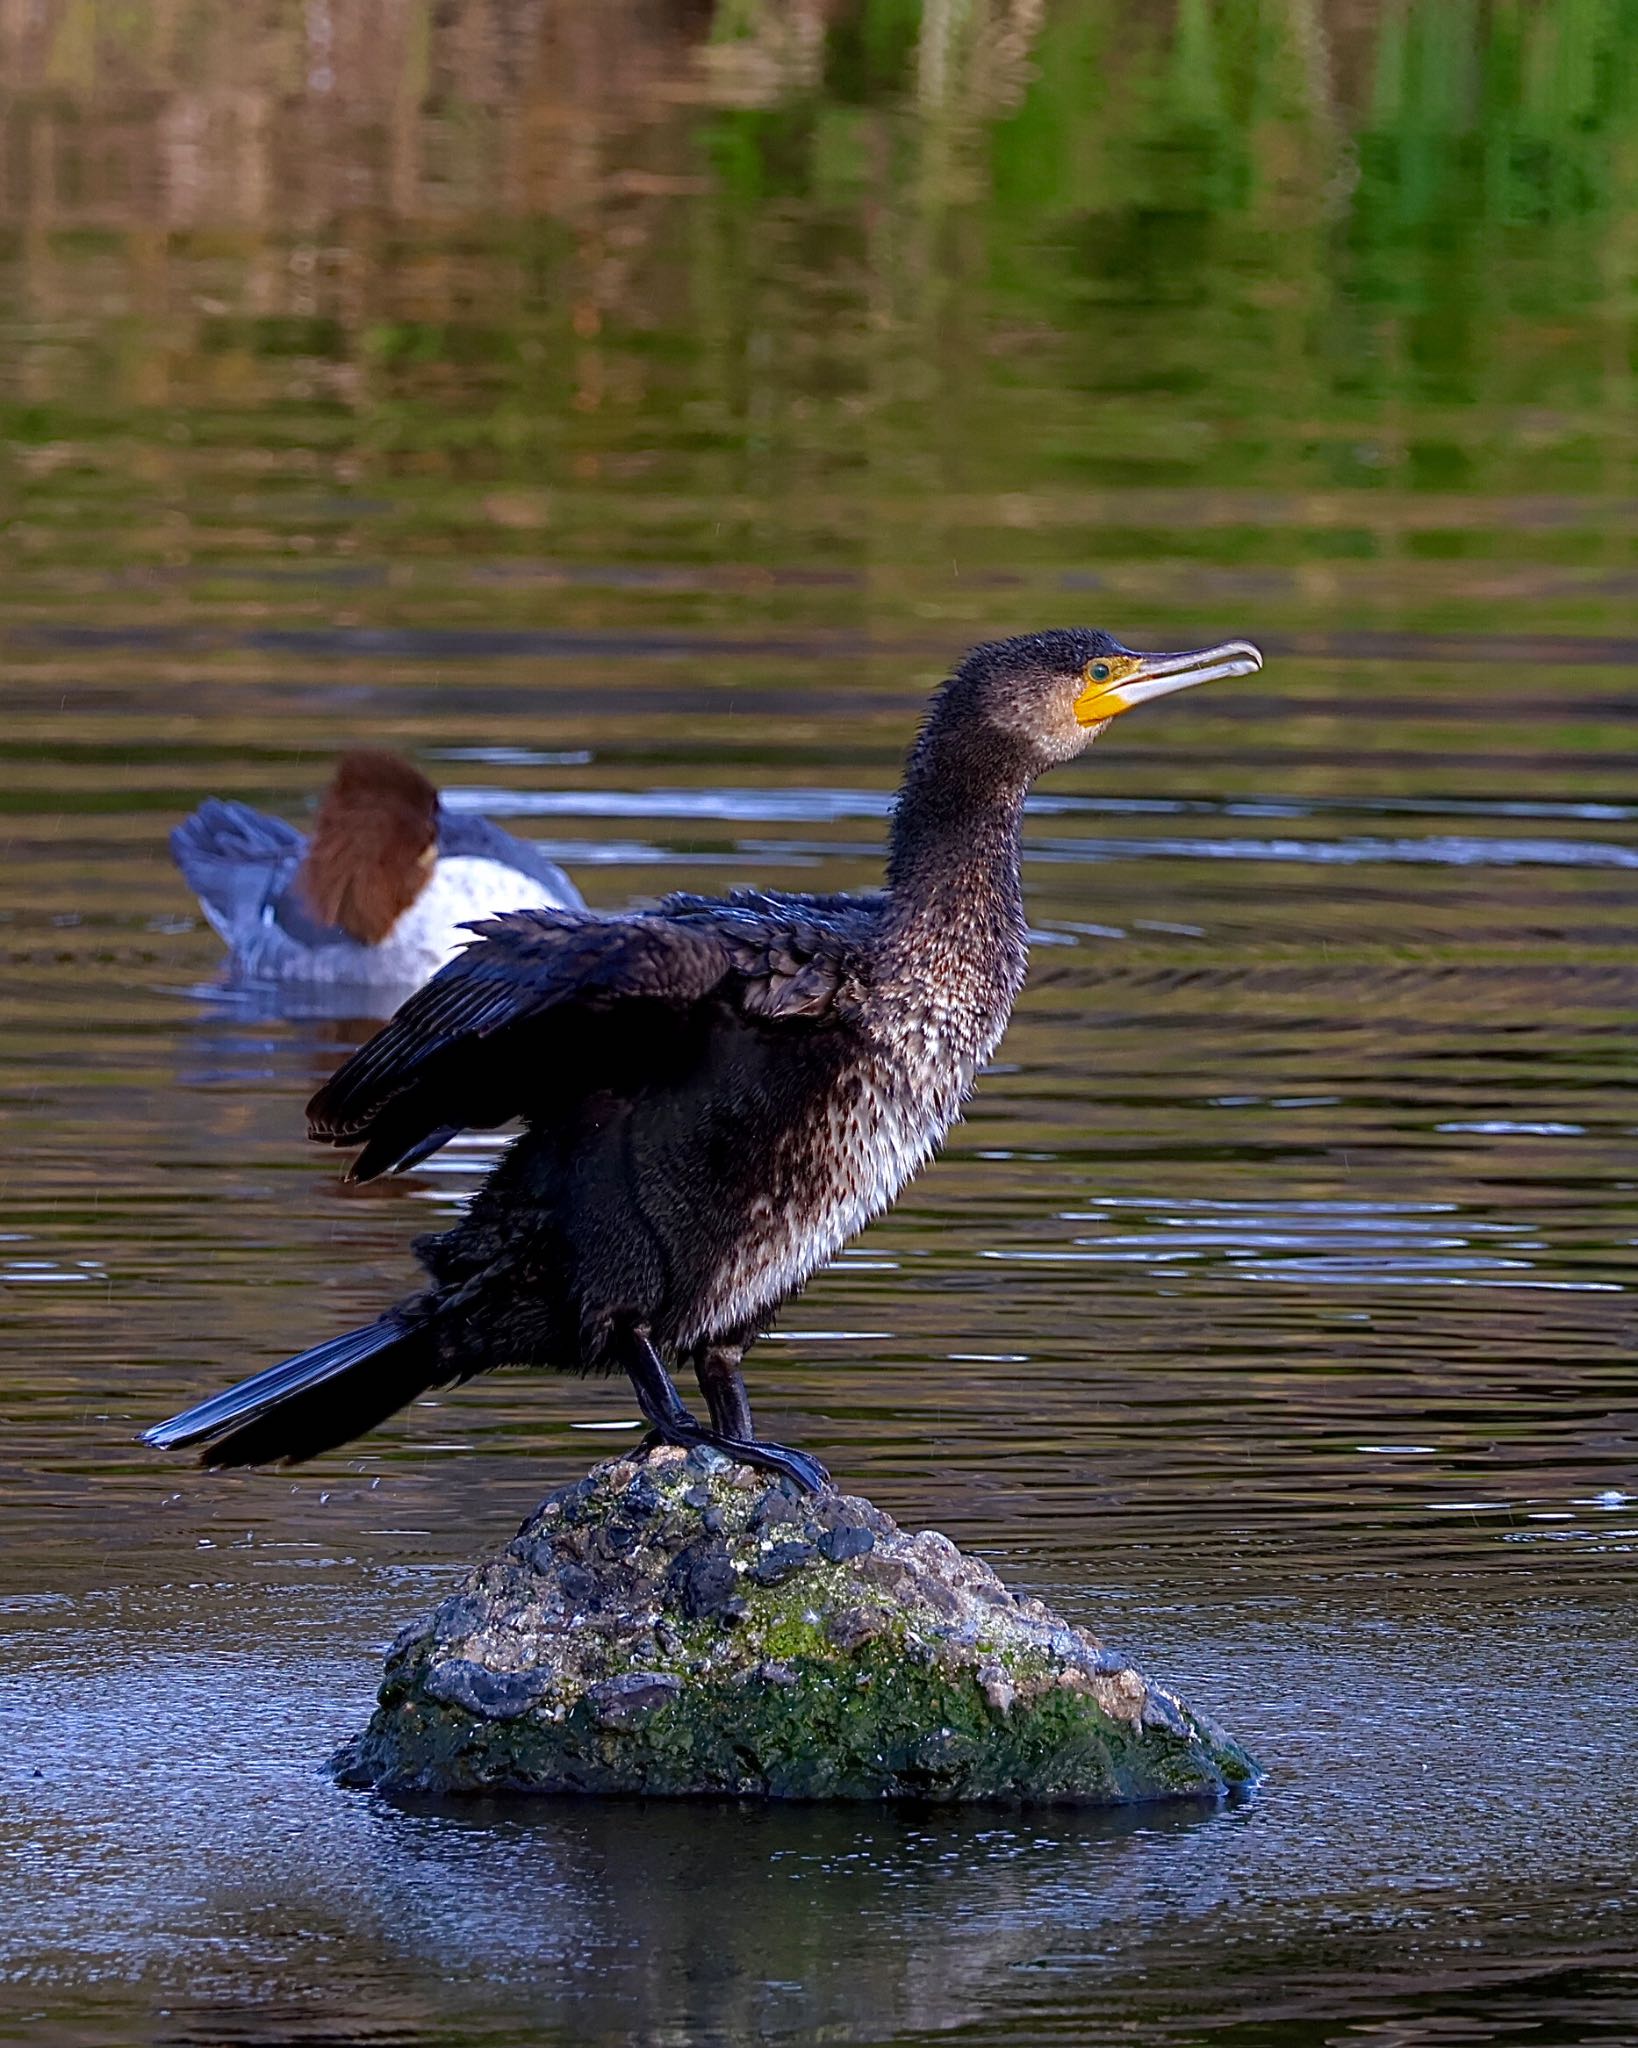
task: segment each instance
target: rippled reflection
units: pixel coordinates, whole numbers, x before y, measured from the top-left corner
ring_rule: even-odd
[[[0,1518],[1,2035],[73,2043],[870,2040],[1616,2041],[1638,2007],[1626,1786],[1638,1548],[1635,1330],[1633,396],[1628,353],[1637,71],[1624,4],[1029,0],[457,0],[438,6],[41,3],[0,12],[0,418],[5,468],[0,1300],[11,1319]],[[137,1453],[134,1431],[215,1384],[372,1311],[406,1284],[409,1239],[467,1198],[504,1137],[467,1137],[399,1183],[350,1191],[301,1140],[300,1104],[370,1022],[220,982],[218,949],[164,855],[168,824],[209,792],[300,818],[336,750],[367,738],[412,750],[465,805],[520,822],[606,907],[739,879],[839,889],[875,881],[900,757],[928,688],[970,639],[1075,618],[1157,646],[1249,633],[1267,668],[1126,722],[1035,796],[1025,827],[1033,974],[1013,1028],[945,1157],[814,1286],[752,1362],[760,1413],[907,1522],[936,1521],[1220,1714],[1273,1768],[1249,1808],[1117,1817],[594,1809],[403,1811],[336,1794],[321,1758],[365,1713],[381,1646],[474,1552],[636,1425],[619,1387],[506,1375],[437,1397],[311,1472],[207,1478]]]

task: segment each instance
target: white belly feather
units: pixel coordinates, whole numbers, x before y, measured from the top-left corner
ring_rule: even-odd
[[[861,1065],[846,1091],[819,1106],[814,1126],[789,1132],[771,1162],[770,1192],[755,1197],[747,1223],[721,1267],[694,1330],[683,1334],[684,1345],[723,1335],[764,1318],[875,1217],[883,1213],[938,1148],[971,1088],[973,1068],[966,1062],[940,1076],[911,1076],[885,1060]]]

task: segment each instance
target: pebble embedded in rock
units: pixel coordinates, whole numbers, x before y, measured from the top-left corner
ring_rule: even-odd
[[[682,1614],[689,1619],[696,1620],[719,1613],[732,1602],[738,1591],[738,1575],[725,1545],[703,1537],[678,1555],[667,1579],[667,1586]]]
[[[543,1681],[530,1673],[496,1673],[471,1660],[454,1658],[433,1665],[426,1675],[425,1690],[430,1698],[488,1721],[497,1721],[515,1718],[539,1701],[545,1688]]]
[[[859,1609],[842,1608],[830,1614],[826,1624],[827,1639],[838,1649],[848,1651],[855,1650],[884,1632],[888,1619],[887,1614]]]
[[[674,1700],[681,1693],[682,1681],[676,1675],[651,1671],[638,1671],[617,1676],[588,1687],[585,1697],[600,1724],[612,1728],[629,1727]]]
[[[815,1554],[815,1545],[803,1542],[788,1541],[775,1544],[752,1565],[748,1575],[756,1583],[762,1585],[776,1585],[812,1560]]]

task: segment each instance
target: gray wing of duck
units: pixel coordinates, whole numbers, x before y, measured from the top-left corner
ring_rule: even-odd
[[[297,828],[236,801],[210,798],[169,834],[173,859],[197,897],[209,922],[232,948],[241,945],[260,926],[269,906],[285,895],[305,855],[307,840]]]
[[[323,924],[306,909],[294,883],[307,849],[307,837],[288,823],[238,802],[210,798],[170,833],[170,846],[175,863],[198,898],[208,920],[229,947],[240,969],[276,973],[289,957],[321,949],[364,961],[369,951],[341,929]]]

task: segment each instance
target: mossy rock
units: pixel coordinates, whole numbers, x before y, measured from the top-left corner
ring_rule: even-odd
[[[1234,1741],[1037,1600],[1011,1594],[990,1568],[933,1531],[909,1536],[865,1500],[830,1493],[811,1498],[707,1451],[662,1450],[607,1463],[545,1501],[506,1548],[393,1645],[373,1720],[335,1759],[341,1781],[391,1792],[766,1796],[783,1798],[1047,1801],[1092,1804],[1222,1796],[1253,1781],[1257,1767]]]

